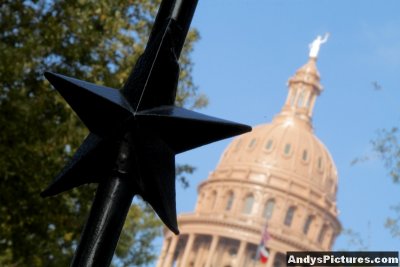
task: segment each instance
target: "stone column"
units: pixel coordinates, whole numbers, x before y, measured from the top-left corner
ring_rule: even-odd
[[[203,258],[204,250],[204,243],[200,240],[196,241],[199,242],[198,247],[199,245],[195,261],[195,265],[193,266],[198,267],[202,267],[201,262]]]
[[[266,265],[266,267],[272,267],[275,259],[276,253],[276,251],[269,249],[269,254],[268,261]]]
[[[246,242],[242,240],[241,240],[237,255],[237,266],[235,267],[242,267],[244,262],[245,256],[245,250],[247,243],[248,242]]]
[[[164,261],[168,247],[168,244],[171,243],[167,241],[167,240],[166,238],[163,242],[163,245],[161,251],[160,256],[157,263],[156,267],[162,267],[164,263]]]
[[[317,96],[313,95],[311,101],[309,109],[309,114],[307,115],[312,116],[313,112],[314,104],[315,106],[316,97]]]
[[[179,239],[179,237],[174,235],[174,236],[171,237],[170,245],[168,249],[167,256],[166,254],[165,260],[163,266],[164,267],[171,267],[172,265],[173,257],[175,253],[176,246]]]
[[[192,246],[195,238],[195,235],[193,234],[189,234],[188,237],[182,258],[180,266],[185,267],[189,266],[187,260],[188,262],[188,258],[192,250]]]
[[[302,107],[304,107],[308,109],[311,103],[311,98],[310,98],[312,95],[310,90],[306,90],[306,93],[305,93],[303,102]],[[308,103],[308,107],[307,105]]]
[[[213,259],[214,253],[215,251],[219,240],[219,236],[213,236],[212,239],[211,245],[208,252],[207,260],[205,266],[206,267],[211,267],[212,257]]]

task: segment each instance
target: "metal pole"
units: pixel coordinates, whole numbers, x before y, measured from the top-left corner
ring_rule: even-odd
[[[117,165],[122,162],[122,166],[118,166],[115,176],[100,182],[96,194],[90,213],[89,217],[84,228],[81,239],[70,267],[90,267],[88,266],[105,267],[110,266],[119,237],[134,195],[131,184],[127,178],[122,175],[129,172],[132,167],[127,165],[132,154],[128,152],[124,157],[123,153],[129,151],[132,146],[131,139],[126,143],[122,143],[117,161]],[[179,58],[189,27],[197,5],[198,0],[163,0],[160,6],[148,43],[157,42],[157,33],[168,30],[164,27],[168,27],[173,31],[175,55]],[[133,89],[125,86],[124,91],[129,91]]]
[[[175,34],[175,46],[176,44],[175,50],[176,56],[179,58],[182,49],[193,17],[198,1],[199,0],[190,0],[192,1],[184,0],[176,0],[174,8],[172,11],[171,19],[176,22],[180,30],[180,34]]]
[[[98,187],[90,213],[82,234],[81,239],[70,267],[109,267],[126,217],[130,207],[134,195],[129,185],[129,180],[125,177],[123,178],[115,176],[101,182]]]

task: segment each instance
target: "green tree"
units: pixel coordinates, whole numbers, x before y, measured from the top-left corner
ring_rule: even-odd
[[[110,87],[121,88],[139,55],[143,52],[160,0],[116,0],[110,1],[76,0],[71,1],[61,0],[3,0],[0,4],[0,212],[0,266],[68,266],[90,207],[95,190],[93,186],[73,190],[50,199],[41,199],[39,194],[68,161],[88,132],[66,103],[43,77],[43,71],[49,70]],[[119,265],[132,264],[136,266],[150,262],[155,256],[151,241],[160,233],[160,223],[148,206],[143,203],[131,208],[116,253]],[[177,104],[195,108],[207,104],[206,98],[198,94],[191,75],[192,62],[189,55],[199,34],[193,30],[189,33],[181,59],[180,84],[178,90]],[[178,168],[180,181],[187,182],[182,172],[190,173],[194,168],[183,166]]]
[[[390,129],[384,129],[379,131],[377,136],[372,142],[373,150],[378,154],[379,158],[383,161],[384,165],[388,171],[388,174],[392,179],[395,184],[399,184],[400,182],[400,132],[397,127],[393,127]],[[392,207],[394,214],[386,220],[386,226],[390,231],[393,237],[400,238],[400,203]]]

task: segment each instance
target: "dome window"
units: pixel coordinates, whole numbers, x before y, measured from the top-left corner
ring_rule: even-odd
[[[236,144],[235,146],[235,150],[238,150],[240,147],[242,141],[243,140],[239,139]]]
[[[304,150],[302,156],[303,161],[307,161],[308,157],[308,151],[306,150]]]
[[[319,233],[318,238],[318,243],[322,244],[324,240],[326,233],[328,229],[329,228],[325,225],[324,225]]]
[[[217,198],[217,192],[215,191],[213,191],[211,195],[210,204],[210,208],[213,209],[215,208],[215,206]]]
[[[273,141],[272,139],[269,139],[266,144],[265,148],[268,150],[271,150],[272,149]]]
[[[253,195],[248,195],[245,200],[244,203],[244,204],[242,212],[245,214],[250,214],[252,211],[253,206],[254,202],[254,198]]]
[[[304,90],[302,90],[299,95],[297,105],[299,108],[302,107],[305,93]]]
[[[309,230],[313,220],[313,216],[311,215],[310,214],[307,218],[303,227],[303,232],[306,236]]]
[[[306,107],[309,108],[310,106],[311,101],[311,97],[308,97],[307,101],[306,102]]]
[[[322,163],[322,157],[319,157],[318,160],[318,169],[322,170],[322,167],[323,163],[322,165],[323,161]]]
[[[229,192],[228,194],[227,201],[225,209],[225,211],[230,211],[233,205],[234,200],[234,196],[233,192]]]
[[[250,142],[248,146],[248,148],[253,148],[254,147],[256,143],[256,139],[254,137]]]
[[[295,207],[291,206],[287,211],[285,218],[284,223],[286,226],[291,226],[293,219],[295,211]]]
[[[275,200],[271,199],[270,200],[269,199],[265,205],[263,215],[264,218],[268,220],[269,219],[272,217],[273,210],[275,205]]]
[[[284,152],[285,155],[289,155],[291,151],[291,143],[290,145],[289,143],[285,145]]]

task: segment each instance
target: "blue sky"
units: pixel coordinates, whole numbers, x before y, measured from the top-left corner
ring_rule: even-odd
[[[384,225],[386,218],[392,214],[390,207],[400,202],[399,185],[394,185],[380,161],[372,152],[370,142],[376,135],[377,130],[399,125],[400,69],[400,0],[353,0],[349,1],[315,0],[200,0],[192,25],[199,30],[202,38],[196,45],[193,57],[195,65],[193,71],[194,81],[210,100],[209,106],[201,111],[206,114],[252,125],[267,123],[280,111],[287,94],[286,81],[307,61],[308,45],[316,36],[327,32],[331,33],[330,39],[320,50],[318,66],[324,91],[317,100],[313,121],[315,133],[331,152],[339,173],[338,208],[340,212],[339,218],[344,228],[350,228],[361,235],[369,250],[400,250],[400,239],[393,239]],[[199,168],[190,179],[191,187],[184,190],[178,185],[177,196],[177,212],[191,212],[194,208],[197,196],[197,186],[216,166],[223,151],[231,140],[225,140],[177,156],[177,163],[189,163]],[[349,244],[347,237],[338,237],[334,249],[358,250],[358,246]],[[354,158],[367,155],[372,159],[351,167],[350,163]],[[371,85],[375,80],[384,88],[378,91]]]

